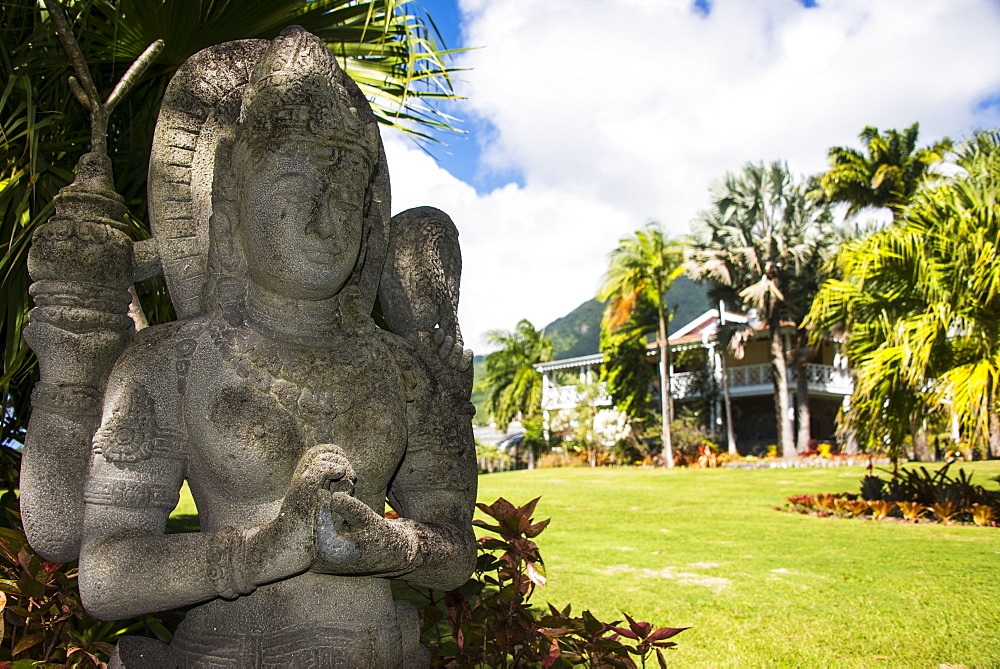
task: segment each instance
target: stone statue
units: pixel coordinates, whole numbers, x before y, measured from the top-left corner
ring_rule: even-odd
[[[392,600],[389,579],[397,578],[439,589],[453,589],[468,579],[476,558],[471,525],[477,481],[470,419],[471,352],[464,350],[456,316],[461,263],[455,226],[442,211],[422,207],[389,219],[389,179],[379,133],[368,103],[319,38],[293,26],[274,39],[230,42],[201,51],[179,69],[165,95],[156,131],[148,181],[153,240],[133,243],[124,232],[122,200],[113,193],[107,157],[93,152],[81,160],[76,181],[57,198],[57,214],[39,231],[29,261],[36,303],[26,334],[40,361],[40,375],[22,468],[22,510],[29,541],[48,560],[80,559],[80,589],[86,610],[100,619],[115,619],[192,605],[170,645],[135,636],[120,641],[111,666],[256,667],[397,667],[426,665],[413,606]],[[137,331],[128,315],[131,283],[161,271],[165,276],[179,320]],[[198,505],[201,532],[165,535],[163,529],[185,479]],[[385,518],[386,499],[399,517]]]

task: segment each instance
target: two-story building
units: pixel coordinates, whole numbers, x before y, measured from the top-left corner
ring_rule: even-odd
[[[770,331],[762,324],[750,321],[746,315],[724,312],[722,322],[742,324],[752,329],[739,357],[730,350],[722,351],[716,340],[721,318],[719,310],[710,310],[671,334],[668,339],[675,364],[671,366],[671,393],[677,406],[696,401],[707,408],[706,423],[713,430],[725,436],[725,401],[728,394],[735,441],[741,453],[762,452],[767,445],[778,443],[770,360]],[[807,378],[812,439],[834,442],[837,412],[851,394],[852,384],[846,363],[835,342],[824,342],[804,370]],[[543,375],[542,407],[548,424],[554,412],[574,409],[580,402],[578,383],[594,383],[599,380],[603,356],[598,354],[554,361],[535,365]],[[798,372],[789,366],[789,404],[794,410]],[[794,328],[791,322],[784,327],[786,353],[792,352]],[[659,362],[659,349],[652,342],[646,351],[651,365]],[[602,385],[597,404],[610,406],[611,400]]]

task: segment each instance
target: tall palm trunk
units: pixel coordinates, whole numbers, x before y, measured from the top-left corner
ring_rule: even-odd
[[[784,459],[791,459],[796,455],[790,412],[787,373],[787,364],[780,325],[780,311],[776,302],[772,301],[769,311],[768,324],[771,335],[771,343],[770,350],[774,391],[774,400],[776,415],[776,425],[778,432],[780,450]]]
[[[796,443],[796,452],[801,453],[809,450],[809,442],[811,438],[811,417],[809,404],[807,368],[815,353],[814,349],[808,345],[808,333],[800,327],[796,333],[797,345],[795,360],[795,366],[797,373],[796,398],[797,434]]]
[[[660,379],[661,393],[663,457],[667,468],[674,468],[674,461],[670,426],[673,412],[672,398],[670,390],[671,379],[666,319],[661,300],[658,310],[659,321],[658,334],[658,343],[660,351]]]
[[[796,408],[795,412],[797,421],[796,452],[801,453],[808,451],[811,438],[811,419],[809,403],[807,369],[804,363],[797,367],[796,394]]]
[[[926,429],[923,416],[920,412],[914,411],[910,416],[910,422],[913,451],[916,461],[928,462],[933,460],[931,453]]]
[[[726,361],[726,350],[720,346],[719,356],[721,372],[721,383],[723,394],[727,439],[728,452],[732,455],[738,454],[734,432],[734,428],[732,420],[732,410],[728,379],[728,371]],[[721,328],[725,323],[725,311],[724,302],[720,299],[719,306],[719,315],[718,326]]]
[[[726,353],[723,350],[720,355],[722,372],[721,376],[725,415],[726,429],[728,452],[732,455],[738,454],[732,417],[732,408],[728,380],[728,370],[726,366],[725,357]]]

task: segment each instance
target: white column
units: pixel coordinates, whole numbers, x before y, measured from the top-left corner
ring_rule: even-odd
[[[547,369],[543,374],[542,387],[542,407],[546,412],[552,403],[552,398],[550,397],[552,385],[550,377],[550,373]]]

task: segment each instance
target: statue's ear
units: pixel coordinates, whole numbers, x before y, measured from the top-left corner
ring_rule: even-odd
[[[234,326],[243,322],[246,285],[245,263],[239,238],[238,213],[238,183],[236,175],[239,171],[234,168],[234,144],[232,136],[228,133],[220,135],[216,153],[212,195],[212,210],[210,220],[210,242],[209,261],[210,271],[215,273],[214,282],[215,297],[227,322]]]
[[[237,238],[238,232],[237,192],[238,186],[233,162],[234,154],[234,139],[230,133],[220,133],[215,159],[212,198],[212,213],[211,217],[212,241],[215,247],[216,260],[224,269],[234,269],[241,255],[241,250]]]

